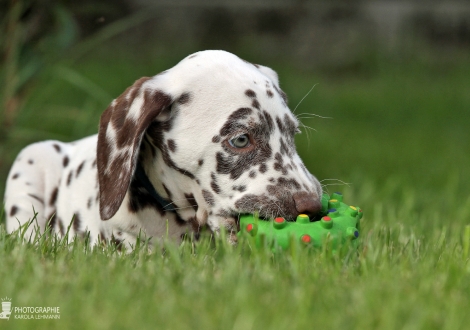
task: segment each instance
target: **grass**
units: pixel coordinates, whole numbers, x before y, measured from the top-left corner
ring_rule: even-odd
[[[412,228],[400,223],[388,226],[380,223],[389,221],[388,216],[372,208],[374,222],[365,222],[362,245],[356,253],[336,257],[324,251],[315,252],[295,249],[278,255],[264,250],[253,250],[245,243],[233,248],[219,241],[215,248],[207,240],[200,243],[195,250],[187,243],[179,247],[169,243],[163,254],[158,251],[148,254],[144,246],[128,255],[119,255],[113,247],[91,249],[79,241],[68,247],[59,241],[49,238],[36,245],[25,245],[16,237],[0,233],[1,282],[0,287],[3,296],[8,295],[16,306],[60,306],[61,320],[3,320],[2,328],[37,329],[38,323],[48,329],[125,329],[129,328],[200,329],[295,329],[316,327],[327,329],[351,328],[382,329],[463,329],[470,320],[467,311],[469,307],[470,269],[468,262],[470,226],[464,238],[463,233],[447,226],[430,230],[426,235],[418,235]]]
[[[470,63],[462,61],[445,67],[418,62],[406,63],[382,63],[369,72],[334,74],[301,71],[290,65],[271,64],[280,74],[282,86],[290,97],[290,105],[293,109],[313,85],[318,84],[297,109],[295,113],[313,113],[335,119],[304,118],[303,123],[314,128],[297,138],[298,149],[309,169],[332,191],[343,191],[347,203],[361,206],[365,213],[361,234],[362,242],[356,254],[332,255],[326,251],[291,250],[281,254],[251,249],[247,243],[232,248],[221,242],[202,241],[195,247],[188,243],[178,246],[168,243],[164,251],[147,252],[145,246],[125,255],[118,254],[113,247],[91,249],[82,242],[75,242],[70,246],[53,238],[46,238],[37,244],[23,244],[17,235],[7,235],[0,225],[0,297],[11,297],[13,306],[60,306],[61,320],[0,320],[1,329],[36,329],[40,327],[51,329],[128,329],[287,329],[313,328],[324,329],[464,329],[470,322],[470,195],[467,190],[470,183],[468,142],[470,137],[467,123],[470,113]],[[112,61],[84,60],[74,65],[50,70],[42,78],[26,103],[15,128],[5,146],[4,163],[9,165],[21,147],[34,140],[56,138],[68,141],[96,132],[99,116],[109,101],[139,77],[156,73],[176,62],[173,58],[146,59],[138,62],[116,57]],[[3,184],[8,166],[4,165],[1,170]]]

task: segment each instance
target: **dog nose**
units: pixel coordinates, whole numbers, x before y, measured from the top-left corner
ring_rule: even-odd
[[[293,198],[297,212],[300,214],[304,213],[305,214],[312,215],[321,212],[321,203],[317,196],[317,195],[311,193],[303,192],[298,192],[293,194]]]

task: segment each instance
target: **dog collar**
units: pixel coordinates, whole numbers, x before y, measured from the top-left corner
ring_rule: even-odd
[[[143,168],[140,163],[137,163],[135,174],[135,177],[139,183],[143,186],[152,197],[165,211],[174,212],[177,210],[174,207],[171,202],[167,201],[161,196],[159,195],[150,181]]]

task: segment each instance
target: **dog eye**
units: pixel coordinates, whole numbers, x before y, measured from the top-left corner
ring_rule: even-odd
[[[229,139],[229,143],[232,147],[237,148],[244,148],[248,146],[250,142],[249,136],[247,134],[243,134],[243,135],[238,136],[230,140]]]

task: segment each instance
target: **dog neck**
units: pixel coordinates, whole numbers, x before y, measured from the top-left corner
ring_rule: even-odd
[[[136,166],[135,177],[140,184],[140,185],[144,187],[149,194],[165,211],[174,212],[176,211],[171,202],[166,201],[162,196],[158,194],[154,186],[153,186],[140,163],[139,161]]]

